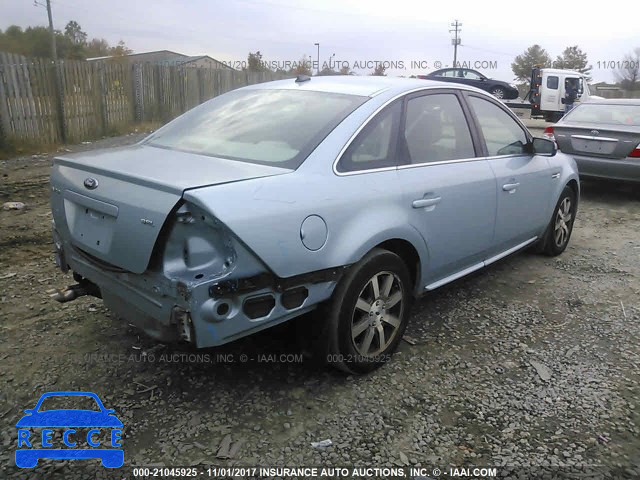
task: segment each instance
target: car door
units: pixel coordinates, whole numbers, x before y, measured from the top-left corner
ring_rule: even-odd
[[[465,79],[465,83],[472,86],[485,90],[487,89],[486,80],[484,77],[480,76],[480,74],[472,70],[462,70]]]
[[[424,237],[429,253],[429,262],[423,266],[422,277],[425,289],[432,289],[480,267],[492,243],[496,208],[496,187],[494,175],[486,159],[482,157],[468,123],[468,112],[463,104],[461,95],[454,90],[439,89],[413,94],[406,98],[398,145],[400,164],[398,168],[399,181],[402,186],[410,223]]]
[[[513,115],[496,101],[476,94],[465,94],[472,110],[484,147],[487,160],[495,175],[497,183],[497,212],[492,253],[497,254],[530,241],[541,234],[549,219],[548,215],[553,182],[558,180],[561,173],[550,166],[547,157],[532,154],[531,136]]]

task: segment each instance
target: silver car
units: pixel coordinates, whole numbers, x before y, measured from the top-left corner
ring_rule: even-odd
[[[586,102],[574,108],[555,125],[546,129],[545,134],[547,138],[555,138],[561,151],[570,155],[576,160],[581,177],[588,177],[635,182],[640,182],[640,99],[603,99]]]
[[[569,240],[579,200],[579,184],[575,161],[557,151],[552,141],[533,138],[517,117],[486,92],[467,86],[420,80],[349,76],[345,77],[304,77],[250,86],[219,96],[179,117],[134,146],[56,157],[51,177],[56,257],[62,271],[72,270],[77,284],[51,294],[62,302],[87,294],[101,297],[109,309],[161,341],[183,340],[199,347],[217,346],[308,313],[313,348],[328,362],[347,372],[364,373],[384,363],[396,348],[407,324],[412,299],[524,248],[534,245],[551,256],[562,253]]]

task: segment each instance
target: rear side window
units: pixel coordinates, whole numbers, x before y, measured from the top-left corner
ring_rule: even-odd
[[[453,94],[431,94],[410,99],[407,104],[407,109],[404,132],[404,139],[409,158],[405,163],[418,164],[459,159],[472,158],[475,154],[469,128],[461,106],[457,97]]]
[[[483,78],[479,74],[473,71],[467,70],[465,71],[464,72],[464,77],[468,79],[476,80],[480,80]]]
[[[528,138],[525,132],[513,118],[498,106],[487,100],[474,96],[470,96],[469,100],[478,120],[480,128],[484,137],[489,157],[490,156],[513,155],[526,153],[526,146],[528,142]]]
[[[559,77],[555,76],[548,76],[546,84],[547,88],[557,90],[559,85]]]
[[[402,105],[401,101],[396,101],[377,114],[364,128],[353,141],[338,162],[337,171],[341,173],[391,167],[397,166],[396,147],[396,141],[400,120]]]

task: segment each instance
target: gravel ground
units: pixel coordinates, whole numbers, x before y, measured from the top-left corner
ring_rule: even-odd
[[[538,478],[542,467],[553,474],[560,467],[594,467],[594,472],[609,478],[640,478],[640,346],[640,193],[636,187],[584,182],[582,201],[569,248],[562,256],[552,259],[524,252],[426,296],[415,305],[406,338],[391,363],[367,377],[349,377],[302,362],[292,327],[285,325],[219,348],[198,351],[182,346],[160,346],[108,313],[99,300],[85,297],[62,306],[50,300],[44,291],[74,282],[55,268],[51,251],[47,178],[52,156],[44,155],[0,162],[0,200],[26,202],[24,210],[0,210],[0,442],[0,477],[33,478],[129,478],[133,466],[298,466],[421,466],[430,469],[479,465],[503,467],[517,478]],[[95,461],[41,461],[34,470],[17,470],[12,459],[17,443],[16,421],[44,392],[53,390],[87,390],[97,393],[108,408],[113,408],[124,424],[125,471],[106,471]],[[141,137],[132,135],[69,148],[73,151],[135,142]],[[313,448],[310,443],[331,439],[331,447]],[[585,472],[567,478],[594,478]]]

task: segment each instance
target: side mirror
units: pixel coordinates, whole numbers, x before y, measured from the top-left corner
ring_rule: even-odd
[[[557,147],[555,141],[547,139],[541,138],[533,138],[532,147],[533,154],[553,156],[557,153]]]

